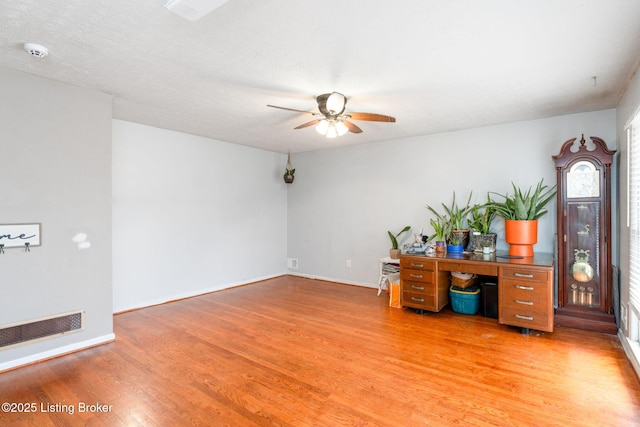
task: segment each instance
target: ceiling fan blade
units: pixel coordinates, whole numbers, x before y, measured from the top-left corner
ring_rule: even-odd
[[[371,113],[354,112],[356,113],[346,113],[353,120],[373,121],[384,122],[396,122],[396,119],[394,117],[386,115]]]
[[[266,105],[269,107],[285,110],[290,111],[303,113],[308,114],[313,114],[311,115],[318,114],[308,111],[307,111],[295,109],[284,107],[277,106],[273,105]]]
[[[353,123],[346,120],[342,120],[342,121],[346,126],[349,130],[350,132],[355,133],[362,133],[362,129],[361,129],[356,125]]]
[[[311,121],[310,121],[296,127],[293,129],[300,129],[304,128],[318,124],[321,120],[320,119],[316,119]]]

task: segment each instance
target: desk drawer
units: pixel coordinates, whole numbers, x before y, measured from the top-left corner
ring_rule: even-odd
[[[435,295],[427,295],[423,293],[416,293],[407,291],[403,291],[402,296],[401,305],[410,307],[427,309],[428,310],[436,311],[435,302]]]
[[[400,270],[400,276],[402,280],[409,281],[416,281],[428,283],[434,283],[435,280],[434,271],[423,270],[405,269],[404,268]]]
[[[435,284],[422,282],[418,282],[405,280],[402,283],[402,292],[408,292],[418,294],[430,295],[431,296],[435,295]]]
[[[537,281],[546,282],[550,279],[548,278],[549,272],[545,270],[539,270],[527,269],[515,267],[504,267],[501,271],[501,277],[505,279],[516,279],[520,281]]]
[[[499,312],[499,323],[520,327],[551,332],[553,331],[553,315],[548,313],[517,308],[501,306]]]
[[[430,271],[434,271],[436,266],[435,261],[424,258],[413,257],[400,258],[400,263],[401,269],[424,270]]]
[[[545,312],[550,312],[551,308],[550,288],[550,284],[545,282],[530,282],[519,280],[503,279],[500,284],[500,304],[504,307],[508,307],[524,309]]]
[[[479,275],[494,276],[498,276],[498,267],[494,265],[490,265],[476,264],[452,261],[439,261],[438,266],[439,271],[461,272],[470,273]]]

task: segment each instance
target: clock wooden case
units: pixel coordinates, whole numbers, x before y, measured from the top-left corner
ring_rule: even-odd
[[[616,151],[608,149],[604,140],[597,137],[590,137],[592,144],[587,144],[583,135],[578,144],[575,138],[566,141],[562,146],[559,154],[554,157],[557,174],[558,279],[558,306],[555,316],[555,324],[565,326],[615,334],[617,331],[612,306],[611,231],[611,165]]]

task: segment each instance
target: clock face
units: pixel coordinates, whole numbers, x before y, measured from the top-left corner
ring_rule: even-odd
[[[567,198],[596,198],[600,196],[600,172],[593,163],[586,161],[580,161],[575,163],[567,173],[566,175],[567,191]]]

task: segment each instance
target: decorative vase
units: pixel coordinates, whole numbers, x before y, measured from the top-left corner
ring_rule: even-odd
[[[532,257],[534,254],[533,249],[533,245],[537,243],[538,220],[505,220],[505,240],[510,246],[509,251],[509,255],[514,256]]]
[[[463,247],[463,248],[468,246],[467,245],[469,241],[469,236],[470,230],[466,229],[463,230],[457,229],[451,231],[450,235],[459,237],[460,240]]]
[[[446,251],[446,245],[444,241],[436,241],[435,252],[438,253],[445,253]]]
[[[464,245],[451,245],[447,244],[447,253],[454,254],[459,254],[463,253],[464,249]]]
[[[484,252],[485,248],[489,248],[489,253],[493,253],[496,249],[497,235],[496,233],[491,233],[483,234],[479,232],[472,232],[470,235],[470,239],[468,247],[468,250],[478,253]]]
[[[398,259],[401,251],[399,250],[401,249],[390,249],[390,258],[394,259]]]

